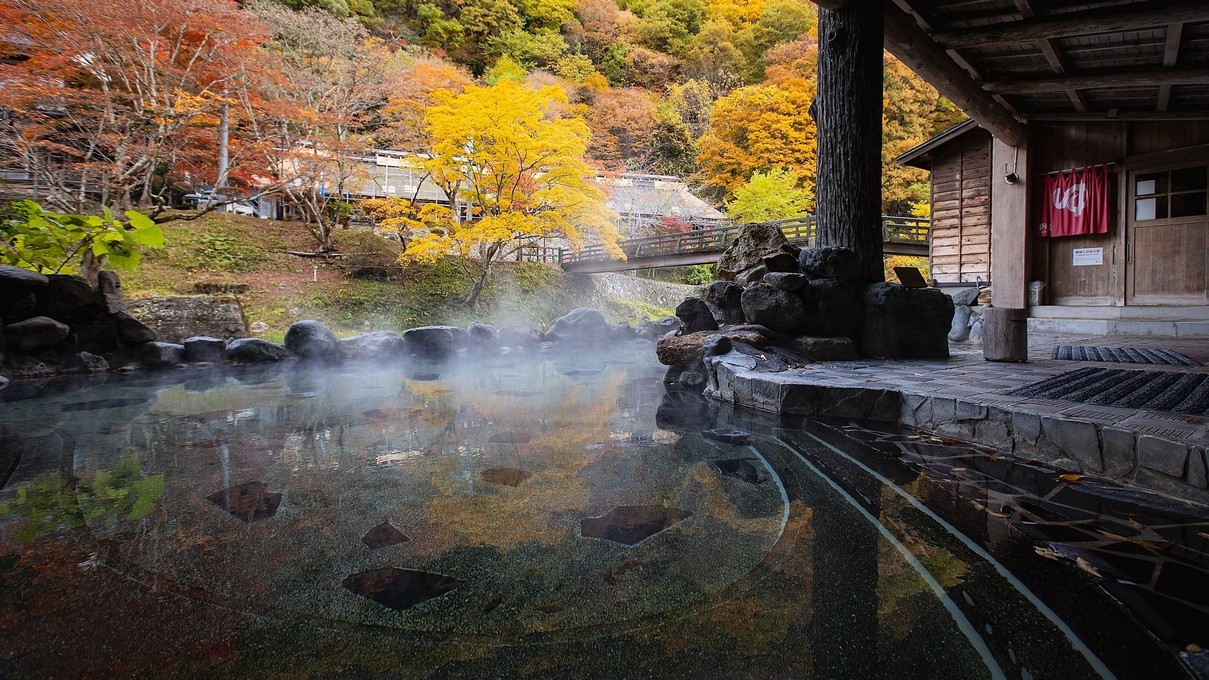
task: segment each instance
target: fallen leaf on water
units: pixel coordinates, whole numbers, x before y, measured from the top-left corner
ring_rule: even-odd
[[[1067,483],[1075,483],[1081,481],[1081,475],[1072,473],[1064,474],[1058,476],[1057,480]]]
[[[1199,653],[1204,651],[1202,647],[1194,643],[1189,643],[1186,647],[1185,651],[1192,653]]]
[[[1037,554],[1043,557],[1054,560],[1060,560],[1062,559],[1060,554],[1046,547],[1037,546],[1033,548]]]
[[[1085,559],[1081,557],[1076,557],[1076,565],[1086,572],[1098,578],[1104,579],[1104,577],[1098,570],[1097,568]]]
[[[964,472],[968,470],[966,467],[953,467],[952,469],[951,467],[951,472],[956,473]]]
[[[1203,538],[1209,539],[1209,533],[1203,532],[1198,531],[1197,534]]]

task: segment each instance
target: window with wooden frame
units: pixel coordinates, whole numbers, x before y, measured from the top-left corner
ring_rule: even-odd
[[[1136,222],[1201,216],[1205,216],[1209,207],[1209,166],[1196,166],[1136,174],[1134,181],[1134,194],[1133,217]]]

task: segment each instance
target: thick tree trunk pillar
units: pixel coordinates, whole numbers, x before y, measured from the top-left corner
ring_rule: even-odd
[[[845,247],[854,250],[860,259],[863,278],[868,282],[884,281],[881,217],[881,154],[883,86],[883,0],[849,0],[836,10],[819,10],[819,41],[818,92],[812,108],[817,128],[818,149],[816,195],[819,245]]]
[[[1020,308],[986,307],[983,316],[983,349],[984,359],[988,361],[1015,362],[1026,362],[1028,358],[1027,325],[1028,310]]]

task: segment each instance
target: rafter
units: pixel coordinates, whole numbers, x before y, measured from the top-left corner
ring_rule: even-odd
[[[1042,39],[1138,30],[1143,28],[1195,22],[1209,21],[1209,3],[1202,0],[1176,0],[1172,2],[1152,2],[1139,6],[1134,5],[1097,12],[1027,19],[1014,23],[987,27],[936,31],[931,37],[943,47],[953,49],[1032,42]]]
[[[1009,144],[1018,145],[1024,140],[1024,128],[1011,113],[973,81],[968,73],[954,62],[917,23],[914,17],[903,12],[894,0],[885,3],[885,47],[896,57],[977,121],[997,138]]]
[[[1205,68],[1195,69],[1154,69],[1126,72],[1109,72],[1039,79],[986,81],[982,85],[982,89],[988,92],[998,94],[1034,94],[1071,89],[1080,90],[1125,87],[1201,84],[1209,81],[1209,69]]]
[[[1176,66],[1178,61],[1184,26],[1182,23],[1175,23],[1167,26],[1165,47],[1164,52],[1163,66],[1168,68]]]
[[[1036,13],[1032,5],[1031,0],[1014,0],[1016,6],[1021,16],[1027,19],[1034,17]]]
[[[1057,74],[1065,74],[1068,70],[1067,62],[1065,58],[1058,48],[1054,40],[1050,39],[1038,40],[1038,46],[1048,62],[1053,72]]]

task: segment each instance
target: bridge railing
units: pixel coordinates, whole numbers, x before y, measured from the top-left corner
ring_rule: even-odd
[[[740,225],[727,226],[648,237],[629,239],[618,244],[628,259],[640,259],[690,253],[721,252],[726,249],[737,235]],[[926,245],[929,237],[930,219],[896,216],[882,216],[883,240],[887,243]],[[814,242],[817,230],[817,220],[812,214],[799,217],[767,222],[779,227],[791,243],[810,244]],[[578,251],[560,250],[558,261],[563,264],[612,259],[603,247],[594,245],[585,247]]]

